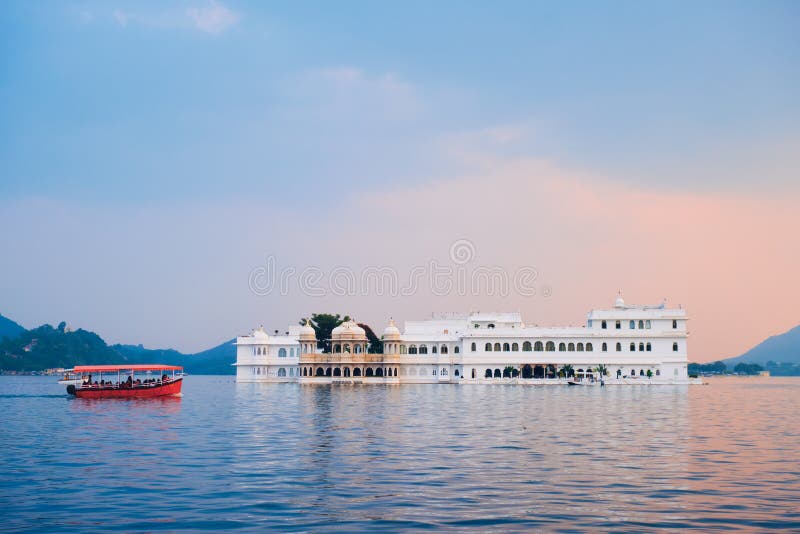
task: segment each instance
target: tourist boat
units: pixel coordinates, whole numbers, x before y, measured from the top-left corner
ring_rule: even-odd
[[[93,399],[100,398],[147,398],[180,395],[181,391],[183,375],[183,368],[178,366],[155,364],[142,364],[138,365],[110,365],[76,366],[72,370],[75,375],[80,376],[80,383],[67,385],[67,393],[76,397]],[[152,376],[157,371],[159,376]]]

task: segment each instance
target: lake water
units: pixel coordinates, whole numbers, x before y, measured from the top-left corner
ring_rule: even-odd
[[[236,384],[231,377],[188,376],[182,398],[141,401],[89,401],[67,397],[52,377],[0,377],[0,505],[4,531],[132,531],[220,529],[310,531],[433,529],[580,531],[591,528],[638,531],[677,527],[707,530],[800,529],[800,378],[712,378],[706,386],[533,387],[505,385],[300,386],[293,384]]]

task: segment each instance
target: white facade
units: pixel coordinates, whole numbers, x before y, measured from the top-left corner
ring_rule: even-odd
[[[237,382],[297,382],[299,375],[299,366],[300,346],[297,328],[292,327],[284,334],[268,335],[262,327],[247,336],[238,337],[236,341],[237,351]]]
[[[238,339],[237,381],[260,381],[415,383],[482,383],[505,382],[536,384],[563,384],[571,378],[592,382],[602,378],[606,384],[661,384],[694,383],[687,375],[687,317],[684,309],[670,309],[665,306],[628,306],[619,297],[613,308],[591,310],[585,327],[542,327],[526,325],[518,313],[482,313],[441,315],[428,320],[406,322],[402,332],[391,322],[382,335],[384,354],[369,354],[363,330],[354,323],[345,323],[333,331],[331,354],[317,351],[312,328],[307,325],[293,335],[268,336],[261,331]],[[267,347],[265,355],[253,354],[252,347]],[[286,349],[286,357],[274,356],[277,348]]]

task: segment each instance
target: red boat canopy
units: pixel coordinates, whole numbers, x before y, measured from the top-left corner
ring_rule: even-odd
[[[142,364],[132,365],[96,365],[74,366],[73,371],[77,373],[88,372],[130,371],[164,371],[168,370],[173,371],[182,371],[184,367],[158,364]]]

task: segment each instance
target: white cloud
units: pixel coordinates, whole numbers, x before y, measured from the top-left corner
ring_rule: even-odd
[[[222,33],[237,23],[240,19],[239,15],[220,3],[212,0],[211,2],[201,7],[191,7],[186,10],[186,14],[192,21],[195,28],[208,33],[215,34]]]
[[[113,15],[117,23],[123,27],[127,26],[130,19],[130,14],[118,9],[114,11]]]

